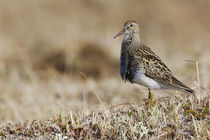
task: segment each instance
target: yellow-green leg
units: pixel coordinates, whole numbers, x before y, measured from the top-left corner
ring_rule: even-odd
[[[149,92],[148,97],[147,104],[151,110],[153,103],[153,96],[151,91],[150,88],[148,88]]]

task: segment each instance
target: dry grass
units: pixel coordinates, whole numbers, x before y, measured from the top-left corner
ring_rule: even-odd
[[[155,0],[147,1],[136,0],[131,2],[126,0],[116,1],[106,0],[88,0],[84,1],[74,0],[39,0],[33,1],[23,0],[17,1],[8,0],[0,2],[0,119],[0,123],[4,129],[10,122],[9,129],[16,129],[15,124],[20,124],[24,130],[24,125],[33,127],[32,120],[39,120],[33,123],[42,127],[48,124],[59,129],[59,133],[71,137],[77,134],[64,134],[57,123],[60,118],[56,117],[49,121],[45,121],[60,113],[60,108],[64,108],[62,117],[71,122],[67,131],[74,129],[79,132],[80,126],[75,122],[80,122],[82,130],[85,134],[89,132],[86,128],[95,128],[88,135],[94,136],[98,128],[100,129],[100,137],[105,137],[105,135],[122,136],[130,130],[127,136],[140,137],[138,133],[130,131],[135,126],[139,131],[141,122],[144,127],[155,132],[147,136],[143,136],[145,139],[158,136],[157,132],[162,132],[167,125],[167,122],[175,123],[176,129],[171,128],[176,137],[185,136],[184,129],[179,130],[182,121],[187,122],[185,119],[176,124],[177,120],[171,121],[171,116],[165,116],[166,121],[160,122],[162,128],[149,126],[150,122],[149,118],[155,115],[149,115],[150,110],[144,110],[143,100],[147,95],[147,89],[140,86],[132,85],[121,81],[119,73],[119,66],[120,38],[114,40],[113,37],[121,29],[124,22],[129,19],[134,19],[140,22],[141,36],[145,44],[152,48],[162,59],[179,79],[194,89],[198,89],[199,97],[194,99],[189,98],[191,102],[196,104],[191,106],[193,110],[205,108],[200,102],[207,102],[210,88],[209,80],[210,58],[209,54],[210,50],[210,20],[209,16],[210,10],[210,3],[206,0],[176,0],[178,1],[164,0],[159,1]],[[100,119],[100,111],[110,122],[118,114],[117,110],[124,112],[135,111],[130,114],[137,116],[144,112],[148,117],[145,121],[130,117],[130,122],[127,114],[120,115],[120,119],[115,121],[128,121],[129,124],[122,133],[117,134],[122,129],[120,124],[114,125],[120,129],[114,128],[110,131],[113,126],[107,124],[107,128],[98,122],[92,125],[80,118],[93,114],[97,115],[91,119]],[[193,124],[192,130],[187,135],[197,138],[206,138],[206,133],[204,127],[206,122],[205,118],[198,120],[193,112],[186,115],[191,117],[189,122],[189,130]],[[156,101],[165,100],[159,104],[165,104],[170,101],[175,103],[180,101],[180,104],[185,104],[188,99],[184,99],[185,94],[181,94],[175,91],[154,91],[156,97]],[[160,115],[165,113],[157,102],[153,109],[158,111]],[[132,105],[114,107],[112,112],[109,107],[116,104],[133,103]],[[71,112],[76,116],[73,120],[67,116]],[[2,135],[11,136],[9,132],[2,131]],[[172,97],[164,98],[165,95],[176,95],[178,98]],[[176,104],[175,108],[182,110],[185,108]],[[138,121],[138,126],[132,125],[133,120]],[[162,133],[164,137],[170,132],[166,130],[166,135]],[[197,64],[200,69],[195,69]],[[166,104],[164,108],[170,108]],[[97,109],[92,108],[99,105]],[[19,134],[14,132],[14,136]],[[43,132],[48,130],[43,129]]]
[[[210,121],[209,114],[209,97],[203,97],[199,100],[193,97],[189,97],[185,99],[179,96],[167,97],[158,98],[154,103],[151,109],[144,105],[130,104],[122,104],[108,107],[102,106],[95,107],[94,109],[76,114],[72,113],[69,109],[69,115],[64,116],[61,109],[59,116],[46,121],[40,121],[26,122],[14,125],[8,124],[1,127],[0,134],[1,138],[36,138],[49,139],[53,138],[58,139],[125,139],[209,139],[209,131],[210,127],[209,122]]]

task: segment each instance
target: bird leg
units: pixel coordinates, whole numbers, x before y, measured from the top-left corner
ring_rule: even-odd
[[[148,104],[149,108],[152,108],[153,102],[153,96],[151,91],[150,88],[148,88],[149,92],[147,102],[147,106]]]

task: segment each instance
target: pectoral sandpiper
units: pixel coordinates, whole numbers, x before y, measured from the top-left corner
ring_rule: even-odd
[[[142,85],[148,88],[149,92],[148,101],[150,98],[150,100],[152,104],[153,97],[151,91],[151,89],[173,89],[182,91],[194,94],[194,91],[178,80],[169,69],[162,61],[159,56],[154,53],[151,49],[143,44],[141,39],[139,30],[139,26],[137,22],[133,20],[128,20],[124,25],[124,29],[114,36],[114,38],[115,38],[123,34],[125,34],[121,45],[120,66],[120,73],[122,80],[127,81],[141,85]]]

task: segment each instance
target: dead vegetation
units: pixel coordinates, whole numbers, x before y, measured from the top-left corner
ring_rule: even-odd
[[[123,104],[106,107],[104,106],[98,106],[90,110],[82,111],[76,114],[69,111],[69,116],[64,116],[61,109],[59,116],[45,121],[41,121],[35,120],[31,122],[27,122],[16,124],[7,124],[0,127],[0,134],[1,138],[39,138],[72,139],[152,139],[209,139],[210,124],[209,111],[209,96],[203,97],[199,100],[195,97],[189,97],[185,99],[179,96],[172,96],[170,97],[162,97],[155,100],[152,108],[150,109],[143,104],[139,105],[135,104]]]

